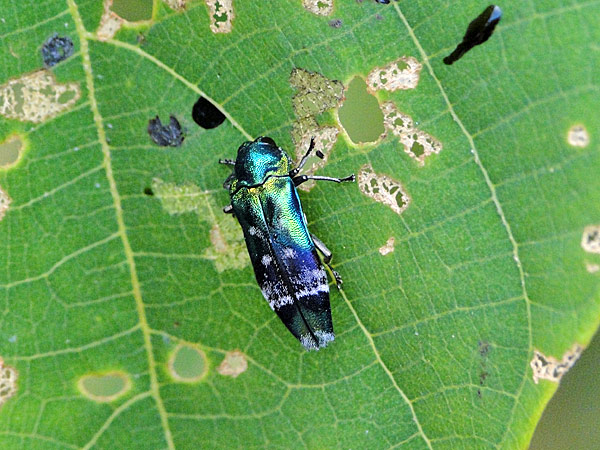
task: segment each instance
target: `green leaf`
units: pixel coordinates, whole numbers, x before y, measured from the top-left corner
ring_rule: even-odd
[[[0,0],[0,142],[21,139],[20,159],[0,172],[0,298],[0,448],[391,448],[525,448],[557,382],[543,379],[534,384],[531,362],[537,354],[558,364],[569,349],[589,344],[600,314],[598,237],[591,226],[600,224],[599,80],[600,4],[581,1],[505,2],[503,18],[492,37],[449,67],[442,63],[486,4],[468,0],[450,8],[438,1],[390,3],[337,1],[330,17],[309,13],[299,0],[260,2],[235,0],[231,33],[213,33],[208,5],[198,0],[179,12],[156,0],[151,22],[124,25],[114,37],[102,41],[97,33],[104,7],[97,0],[15,2]],[[398,184],[406,195],[394,208],[363,193],[367,184],[319,185],[300,195],[310,228],[334,253],[333,265],[345,280],[343,292],[332,290],[331,300],[336,339],[328,348],[307,354],[270,310],[255,281],[237,223],[220,212],[229,196],[221,187],[229,171],[216,161],[233,157],[242,141],[266,134],[294,155],[293,133],[317,127],[339,127],[335,104],[320,105],[312,115],[297,117],[292,98],[301,91],[290,85],[290,72],[298,67],[347,84],[405,56],[423,64],[416,89],[375,92],[380,105],[391,105],[438,147],[429,155],[421,141],[405,152],[402,142],[413,134],[390,131],[376,144],[354,145],[341,128],[320,175],[343,176],[353,172],[378,186]],[[158,116],[165,124],[173,114],[187,136],[180,147],[159,147],[148,137],[148,121]],[[41,45],[55,33],[72,38],[74,55],[43,72]],[[200,95],[210,99],[227,118],[221,126],[205,131],[192,121],[191,110]],[[578,124],[580,139],[571,146],[568,131]]]

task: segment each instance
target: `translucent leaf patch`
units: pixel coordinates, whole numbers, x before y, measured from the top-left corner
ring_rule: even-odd
[[[584,228],[581,245],[584,250],[589,253],[595,253],[600,254],[600,225],[592,225]]]
[[[375,91],[382,89],[389,91],[415,89],[419,81],[420,73],[422,66],[414,57],[404,56],[390,63],[383,67],[376,67],[368,74],[367,81],[368,90]]]
[[[580,125],[575,125],[570,128],[568,132],[567,139],[568,143],[572,146],[577,147],[585,147],[589,146],[590,138],[586,128],[582,125],[578,124]]]
[[[443,146],[439,141],[430,135],[416,128],[411,117],[399,111],[394,103],[390,102],[385,102],[382,106],[382,110],[384,114],[384,123],[385,127],[398,137],[404,148],[404,150],[410,157],[414,159],[422,166],[425,164],[425,159],[432,154],[437,154],[442,150]]]
[[[314,139],[314,150],[311,157],[310,156],[302,170],[302,174],[310,175],[314,175],[316,171],[320,169],[326,165],[330,151],[336,142],[339,133],[339,129],[335,127],[329,127],[318,127],[305,134],[300,142],[296,147],[296,161],[300,161],[309,147],[311,138]],[[310,191],[316,184],[315,180],[310,180],[298,186],[299,190]],[[322,153],[322,159],[316,156],[317,151]]]
[[[0,114],[8,118],[39,123],[51,118],[72,107],[80,97],[80,91],[78,83],[58,83],[52,72],[45,70],[40,70],[9,81],[0,87]]]
[[[536,350],[534,352],[534,356],[530,364],[533,371],[533,380],[537,385],[540,379],[544,379],[558,383],[564,374],[573,366],[580,356],[583,349],[580,345],[576,344],[565,353],[560,361],[551,356],[546,356]]]
[[[229,33],[232,29],[232,24],[234,17],[233,0],[204,0],[209,9],[210,22],[211,20],[210,28],[213,33]]]
[[[112,0],[105,0],[104,5],[104,12],[101,18],[99,26],[96,33],[97,37],[100,41],[106,41],[114,37],[125,21],[120,16],[115,13],[110,9],[112,5]]]
[[[1,186],[0,187],[0,221],[3,219],[8,209],[11,202],[11,200],[7,193],[3,190]]]
[[[0,358],[0,407],[16,394],[17,390],[17,383],[18,375],[17,371],[13,367],[5,366],[2,358]]]
[[[229,376],[235,378],[247,370],[248,364],[245,354],[238,350],[233,350],[235,351],[228,352],[223,360],[217,369],[218,373],[224,376]]]
[[[305,9],[312,13],[317,15],[326,16],[331,14],[333,10],[333,0],[303,0],[303,5]]]
[[[397,181],[385,175],[376,174],[373,170],[371,164],[362,166],[358,175],[358,185],[362,193],[383,204],[391,208],[395,213],[400,214],[409,206],[411,200],[401,184]]]

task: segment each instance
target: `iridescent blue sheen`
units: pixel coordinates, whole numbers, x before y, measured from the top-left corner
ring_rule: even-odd
[[[230,188],[231,204],[235,215],[241,225],[257,281],[267,301],[293,335],[309,350],[322,348],[334,339],[330,307],[327,275],[319,258],[307,226],[293,179],[290,175],[291,161],[287,154],[270,139],[262,137],[252,142],[246,142],[239,147]]]

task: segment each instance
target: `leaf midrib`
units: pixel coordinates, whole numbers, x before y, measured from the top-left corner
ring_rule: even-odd
[[[138,318],[143,337],[148,363],[148,370],[150,381],[150,393],[154,399],[159,414],[167,445],[169,449],[175,449],[172,435],[169,425],[166,409],[160,395],[156,366],[152,345],[150,328],[147,319],[132,249],[126,231],[120,197],[113,174],[110,150],[105,133],[102,118],[100,114],[96,97],[88,44],[89,34],[86,30],[74,0],[67,0],[69,10],[73,19],[80,42],[80,50],[90,105],[103,155],[103,162],[114,206],[118,229],[117,233],[121,239],[127,263],[129,267],[133,296],[135,300]],[[139,401],[140,395],[133,398]],[[97,438],[96,434],[90,442]],[[125,404],[130,405],[132,400]]]

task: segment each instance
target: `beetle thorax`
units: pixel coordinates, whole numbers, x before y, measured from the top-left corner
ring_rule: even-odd
[[[286,153],[280,148],[264,142],[258,142],[246,142],[239,147],[235,165],[235,179],[232,185],[232,189],[248,186],[258,186],[265,182],[269,176],[284,176],[288,174],[290,170],[290,160]]]

